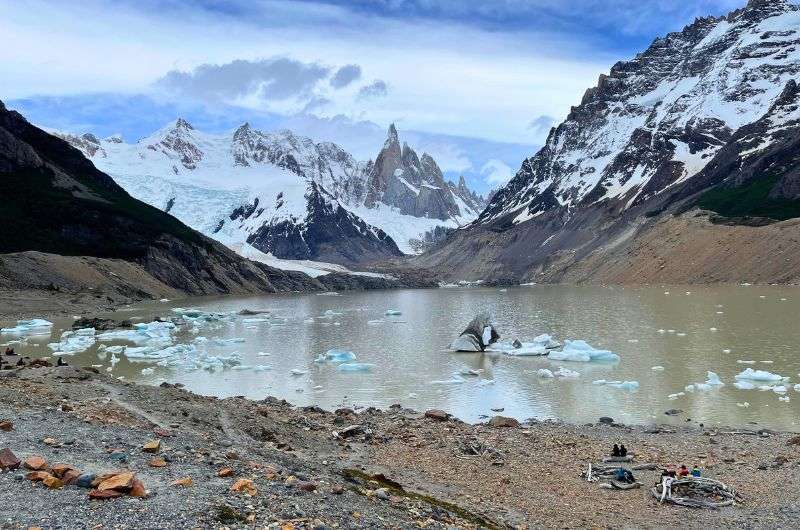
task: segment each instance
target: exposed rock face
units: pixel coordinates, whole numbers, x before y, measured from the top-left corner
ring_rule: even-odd
[[[418,217],[426,217],[444,220],[464,215],[469,212],[462,212],[457,203],[457,198],[461,198],[465,205],[473,208],[481,202],[481,198],[468,190],[462,176],[459,187],[445,182],[442,172],[433,158],[425,152],[420,159],[412,148],[405,144],[401,148],[396,127],[392,124],[389,129],[388,137],[369,174],[365,202],[366,207],[373,207],[379,202],[399,208],[402,213]]]
[[[800,73],[800,9],[784,0],[754,1],[722,18],[700,18],[680,32],[661,37],[632,61],[617,63],[550,134],[544,148],[524,163],[515,177],[497,193],[472,227],[455,233],[445,245],[417,263],[437,267],[459,279],[510,276],[521,281],[565,278],[573,268],[583,270],[582,277],[591,281],[592,274],[580,263],[596,256],[618,256],[645,239],[664,217],[688,211],[697,205],[739,222],[756,223],[799,217],[797,166],[798,112],[796,79]],[[719,249],[716,259],[724,262],[731,249]],[[706,262],[707,271],[715,269],[713,257]],[[741,220],[755,217],[767,219],[763,221]],[[695,269],[696,278],[708,276]]]
[[[270,222],[263,224],[248,238],[247,242],[256,248],[279,257],[287,256],[297,259],[311,259],[355,265],[364,262],[402,255],[393,240],[380,229],[370,226],[352,213],[347,211],[329,194],[316,183],[312,181],[306,196],[308,213],[302,222],[283,220],[274,224]],[[252,213],[252,209],[248,209],[242,216]]]

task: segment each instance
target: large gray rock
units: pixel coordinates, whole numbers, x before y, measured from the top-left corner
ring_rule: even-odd
[[[491,321],[491,317],[486,313],[481,313],[474,318],[456,340],[451,344],[450,348],[455,351],[464,352],[482,352],[491,344],[495,342],[501,337]]]

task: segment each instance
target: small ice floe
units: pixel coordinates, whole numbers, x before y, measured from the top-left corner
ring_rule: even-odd
[[[374,368],[375,364],[356,362],[345,362],[347,363],[340,364],[337,368],[338,371],[343,372],[370,372]]]
[[[668,329],[667,332],[668,333],[672,334],[673,332],[674,334],[676,330],[672,329]]]
[[[337,316],[341,316],[343,314],[340,312],[338,312],[331,309],[328,309],[318,318],[331,319]]]
[[[778,386],[774,386],[771,390],[775,393],[780,394],[784,394],[788,392],[788,388],[784,385],[779,385]]]
[[[793,390],[797,392],[800,392],[800,384],[796,384],[793,386]]]
[[[541,378],[553,378],[555,377],[552,371],[551,370],[542,368],[537,370],[537,376]]]
[[[237,366],[232,366],[231,369],[235,371],[243,371],[252,370],[253,367],[249,365],[235,365]]]
[[[618,389],[629,391],[633,391],[638,390],[639,386],[639,382],[635,381],[613,381],[606,384],[607,386]]]
[[[480,376],[480,374],[484,371],[481,369],[464,369],[459,372],[460,377],[461,376]]]
[[[12,335],[48,335],[52,332],[53,323],[44,319],[38,318],[33,318],[35,319],[18,320],[16,326],[8,328],[0,328],[0,333]]]
[[[467,327],[450,346],[450,350],[461,352],[480,352],[485,351],[487,347],[496,342],[501,337],[491,322],[491,317],[486,313],[481,313],[472,320]]]
[[[736,362],[739,364],[756,364],[756,361],[754,360],[737,360]],[[722,351],[725,352],[725,350]],[[729,350],[728,351],[729,353]]]
[[[313,361],[317,363],[341,363],[355,361],[357,357],[355,353],[351,351],[336,349],[331,349],[321,354]]]
[[[303,323],[308,324],[312,324],[314,323],[314,319],[312,318],[308,318],[303,320]]]
[[[157,347],[165,347],[174,343],[173,335],[176,329],[175,323],[170,322],[155,321],[147,323],[135,323],[132,329],[118,329],[96,334],[96,340],[105,342],[110,341],[122,340],[129,341],[141,346],[146,345]]]
[[[758,361],[762,364],[772,364],[775,362],[771,360],[760,360],[762,361]]]
[[[112,353],[112,355],[109,361],[113,368],[119,361],[120,359],[114,355]]]
[[[753,370],[752,368],[748,368],[734,377],[738,381],[743,380],[747,381],[764,382],[781,382],[789,379],[783,377],[783,376],[762,370]]]
[[[254,324],[267,323],[271,322],[271,320],[267,318],[245,318],[241,320],[245,324]]]
[[[48,344],[48,348],[60,355],[73,355],[77,353],[85,351],[95,344],[96,340],[95,338],[96,332],[94,328],[85,328],[83,329],[64,331],[61,336],[59,342]]]
[[[685,396],[685,392],[677,392],[679,393],[675,393],[668,395],[668,399],[671,400],[676,400],[680,397]]]
[[[510,356],[542,356],[546,355],[548,350],[543,346],[534,342],[532,343],[524,343],[517,341],[511,342],[505,341],[503,342],[497,342],[486,348],[486,351],[503,353]]]
[[[378,319],[374,320],[369,320],[367,323],[370,325],[380,325],[385,323],[385,321],[381,319]]]
[[[628,342],[631,343],[637,343],[640,341],[637,339],[628,339]]]
[[[260,372],[267,371],[271,370],[271,367],[267,365],[255,365],[252,369],[256,372]]]
[[[166,298],[163,298],[158,301],[162,303],[166,303],[170,302],[170,299]]]
[[[317,296],[342,296],[337,292],[327,291],[329,292],[316,293]]]
[[[781,395],[778,399],[782,402],[790,402],[790,396],[786,395],[782,396]]]
[[[262,357],[271,356],[272,354],[268,352],[257,352],[256,355]]]
[[[719,387],[724,386],[724,384],[716,373],[708,370],[707,375],[707,380],[703,383],[698,383],[687,385],[685,389],[686,392],[703,391],[709,391],[715,387]]]
[[[583,340],[573,340],[575,341],[566,340],[562,351],[551,351],[548,355],[548,359],[556,361],[583,362],[590,362],[594,361],[601,362],[618,362],[621,358],[612,351],[595,349]]]
[[[659,329],[657,332],[660,334],[665,334],[666,332],[666,330],[664,329]]]
[[[580,377],[580,373],[563,367],[559,367],[557,371],[553,373],[554,376],[562,378],[571,379]]]
[[[710,326],[709,331],[713,332],[717,332],[718,330],[719,329],[715,327],[711,327]]]
[[[306,370],[298,369],[293,369],[289,371],[292,376],[301,376],[307,374],[307,372]]]
[[[730,354],[731,352],[731,350],[729,349],[724,349],[721,351],[725,354]]]
[[[677,333],[676,336],[681,337],[685,337],[686,335],[686,333],[680,332],[681,333]]]
[[[236,344],[244,343],[246,342],[244,338],[235,337],[233,338],[214,338],[213,343],[219,346],[228,346]]]
[[[403,313],[399,310],[393,309],[387,309],[385,313],[386,316],[401,316],[402,314]]]
[[[744,408],[749,408],[750,406],[749,402],[738,402],[735,404],[739,407]]]
[[[153,368],[144,368],[141,370],[141,374],[144,375],[152,375],[155,371],[155,369]]]
[[[659,365],[651,367],[652,372],[653,371],[663,371],[666,369],[662,366]]]
[[[744,380],[740,380],[733,383],[734,387],[740,390],[752,390],[756,388],[756,385],[748,381]]]

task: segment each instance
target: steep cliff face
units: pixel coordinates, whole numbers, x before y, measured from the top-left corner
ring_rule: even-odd
[[[416,262],[461,277],[500,277],[523,281],[614,281],[623,263],[645,267],[649,259],[657,260],[658,268],[637,277],[637,281],[660,281],[658,273],[672,265],[658,260],[651,244],[654,233],[666,234],[665,226],[683,226],[711,245],[717,254],[705,255],[702,266],[679,268],[669,281],[748,281],[723,274],[705,274],[728,260],[731,252],[740,254],[745,266],[729,269],[766,279],[758,273],[759,254],[736,248],[735,241],[753,245],[749,232],[761,224],[761,236],[780,230],[782,242],[797,223],[781,224],[777,221],[798,217],[797,78],[800,73],[800,8],[782,0],[751,0],[746,7],[721,18],[700,18],[680,32],[659,39],[631,61],[617,63],[550,134],[545,146],[524,164],[509,184],[497,192],[474,224],[453,234],[445,243]],[[777,257],[788,271],[800,269],[798,258],[784,246]],[[682,234],[682,249],[690,252],[692,235]],[[691,260],[677,251],[669,254],[670,259]],[[714,212],[691,221],[700,209]],[[793,275],[780,274],[774,281],[785,281]],[[776,250],[763,241],[763,252]]]

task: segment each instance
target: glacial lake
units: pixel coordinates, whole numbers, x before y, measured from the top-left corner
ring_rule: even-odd
[[[337,296],[302,294],[233,298],[207,298],[145,304],[102,316],[148,323],[156,317],[180,317],[173,309],[178,307],[233,314],[196,327],[180,324],[171,336],[174,344],[190,344],[205,356],[238,357],[246,369],[189,370],[182,366],[167,367],[100,352],[97,347],[130,344],[123,340],[97,342],[86,350],[63,358],[72,364],[110,369],[112,375],[141,383],[179,382],[196,393],[225,397],[241,395],[258,400],[273,395],[299,405],[318,405],[327,409],[374,406],[384,408],[396,403],[421,411],[437,407],[473,423],[497,413],[523,419],[557,419],[584,424],[608,415],[621,422],[638,424],[700,422],[708,426],[759,426],[799,432],[800,393],[792,388],[800,382],[800,288],[754,286],[692,287],[583,287],[535,285],[503,289],[482,287],[341,293]],[[498,353],[453,353],[447,348],[478,311],[491,312],[503,339],[529,340],[545,332],[557,340],[582,339],[595,347],[613,351],[621,357],[618,363],[555,362],[545,357],[516,357]],[[770,390],[735,388],[735,376],[747,368],[772,372],[789,378],[784,395]],[[314,359],[331,348],[355,352],[358,362],[374,364],[370,372],[341,372],[335,363],[317,363]],[[15,346],[18,353],[40,356],[50,354],[46,344],[57,340],[72,320],[57,320],[50,336],[38,334]],[[686,393],[685,386],[707,381],[707,371],[715,371],[726,385]],[[581,374],[574,378],[542,378],[539,369],[555,372],[562,366]],[[598,380],[639,382],[637,391],[593,383]],[[271,311],[270,315],[242,316],[235,313],[243,309]],[[683,409],[683,415],[667,416],[668,409]],[[16,338],[2,334],[0,344]],[[388,309],[399,311],[400,315],[386,316]],[[479,375],[459,375],[473,369]]]

